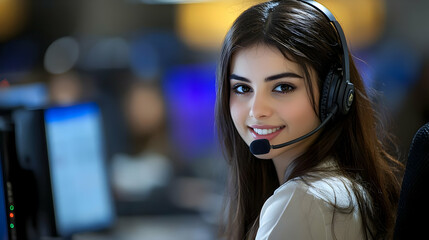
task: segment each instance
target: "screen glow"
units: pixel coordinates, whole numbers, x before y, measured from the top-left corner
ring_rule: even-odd
[[[113,218],[113,213],[105,169],[102,134],[100,125],[101,121],[100,112],[96,104],[83,104],[68,107],[52,108],[45,111],[45,119],[47,142],[56,222],[58,232],[63,236],[85,230],[90,230],[104,227],[110,224]]]

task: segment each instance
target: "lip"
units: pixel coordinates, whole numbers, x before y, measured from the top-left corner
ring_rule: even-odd
[[[273,139],[281,133],[285,127],[286,126],[278,126],[260,125],[252,125],[248,127],[252,135],[255,140],[261,139],[265,139],[269,140],[269,141]],[[270,129],[277,128],[279,127],[281,128],[277,131],[270,134],[264,135],[260,135],[254,131],[254,128],[263,129]]]

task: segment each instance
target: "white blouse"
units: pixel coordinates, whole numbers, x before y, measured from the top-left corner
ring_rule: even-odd
[[[306,239],[363,239],[364,235],[361,222],[361,218],[354,193],[351,189],[351,182],[342,176],[337,177],[321,178],[310,180],[310,186],[298,179],[292,179],[280,186],[268,200],[264,204],[260,214],[259,228],[257,233],[256,240],[281,240],[290,239],[295,240]],[[334,209],[330,202],[343,207],[353,207],[350,213],[340,213],[337,209],[334,216]],[[334,228],[335,238],[332,233],[332,225]]]

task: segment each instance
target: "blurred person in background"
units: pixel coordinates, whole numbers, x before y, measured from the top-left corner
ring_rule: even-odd
[[[190,171],[188,165],[175,156],[175,150],[170,143],[167,120],[167,112],[163,93],[156,80],[146,79],[131,80],[123,95],[122,106],[128,135],[129,151],[115,154],[112,159],[111,165],[113,190],[118,204],[119,214],[129,215],[176,214],[209,214],[214,214],[218,209],[213,202],[214,192],[214,183],[206,179],[200,178]]]
[[[140,208],[149,211],[161,211],[168,200],[168,193],[167,189],[174,174],[174,168],[173,163],[169,155],[169,150],[166,132],[166,115],[163,96],[159,88],[153,83],[142,81],[133,81],[125,91],[122,103],[123,109],[129,140],[129,151],[126,153],[119,153],[113,156],[112,165],[112,183],[116,197],[119,201],[128,202],[148,202],[155,204],[155,208],[144,205],[137,206],[136,212]]]
[[[250,8],[239,16],[225,37],[222,49],[217,82],[216,119],[221,142],[230,168],[230,187],[228,191],[227,220],[223,235],[229,239],[388,239],[392,236],[400,190],[400,176],[403,166],[397,159],[389,154],[383,140],[389,139],[389,133],[378,127],[379,122],[360,76],[339,31],[320,10],[310,4],[296,0],[266,2]],[[251,143],[259,139],[265,139],[274,145],[295,140],[320,126],[324,128],[309,137],[282,148],[268,150],[268,153],[253,149]],[[349,68],[345,59],[349,60]]]
[[[83,100],[85,97],[85,93],[83,83],[83,81],[77,72],[67,72],[60,74],[55,74],[50,75],[49,82],[49,94],[50,98],[49,101],[53,104],[57,104],[64,105],[76,103]]]

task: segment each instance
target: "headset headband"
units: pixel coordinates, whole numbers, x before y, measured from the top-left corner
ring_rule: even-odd
[[[348,51],[345,35],[340,24],[338,22],[334,16],[326,7],[319,3],[315,1],[309,0],[298,0],[309,5],[313,7],[323,14],[334,26],[337,33],[340,39],[340,43],[342,47],[343,55],[342,63],[343,71],[343,78],[344,78],[346,82],[350,82],[349,60],[349,56]]]

